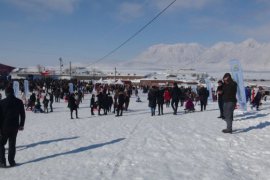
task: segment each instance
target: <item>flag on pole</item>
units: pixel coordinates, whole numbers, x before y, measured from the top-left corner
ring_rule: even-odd
[[[230,65],[233,79],[237,82],[238,87],[237,88],[237,99],[240,106],[240,109],[244,111],[247,111],[247,106],[245,90],[244,84],[243,73],[241,65],[239,60],[238,60],[235,59],[230,61]]]
[[[15,97],[19,98],[17,97],[19,97],[19,91],[20,90],[19,86],[20,88],[19,83],[18,81],[14,81],[13,84],[13,88]]]

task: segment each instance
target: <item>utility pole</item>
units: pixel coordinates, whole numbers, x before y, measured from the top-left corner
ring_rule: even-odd
[[[59,74],[61,77],[62,73],[63,61],[61,57],[59,58],[60,66],[60,70]]]
[[[115,74],[114,79],[116,83],[116,75],[117,71],[115,66]]]
[[[70,60],[70,65],[69,70],[70,68],[69,72],[70,70],[70,79],[71,77],[72,71],[71,73],[72,69],[71,66],[71,62]]]

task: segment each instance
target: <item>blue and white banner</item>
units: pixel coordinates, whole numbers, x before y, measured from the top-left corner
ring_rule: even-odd
[[[19,98],[17,97],[19,97],[19,93],[20,89],[19,86],[20,86],[18,81],[14,81],[13,84],[13,88],[15,97]]]
[[[206,82],[207,89],[209,93],[208,101],[209,100],[213,101],[212,87],[212,84],[210,80],[209,79],[205,79],[205,84]]]
[[[231,60],[230,63],[231,70],[233,79],[235,80],[238,86],[237,91],[237,99],[240,106],[240,109],[244,111],[247,111],[247,105],[245,91],[244,83],[243,74],[242,68],[240,63],[239,60]]]
[[[74,88],[73,83],[69,83],[69,93],[74,93]]]
[[[24,94],[26,98],[29,96],[29,81],[28,80],[24,80]]]

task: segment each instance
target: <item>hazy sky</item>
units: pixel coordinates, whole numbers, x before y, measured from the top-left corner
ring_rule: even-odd
[[[40,64],[45,66],[50,65],[54,66],[59,64],[59,57],[63,58],[65,65],[70,61],[75,62],[90,63],[100,58],[119,45],[133,34],[150,20],[173,0],[0,0],[0,63],[16,66],[27,66]],[[175,43],[183,43],[196,42],[206,46],[210,46],[220,41],[226,41],[239,42],[249,38],[253,38],[261,42],[270,42],[270,0],[177,0],[173,6],[139,35],[114,54],[108,57],[104,62],[114,62],[130,60],[152,45],[162,43],[170,44]]]

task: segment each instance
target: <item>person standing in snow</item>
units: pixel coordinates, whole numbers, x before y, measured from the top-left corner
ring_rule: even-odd
[[[131,91],[127,91],[125,94],[125,109],[124,107],[125,111],[127,111],[129,106],[131,93],[129,92]]]
[[[49,112],[48,109],[49,100],[47,98],[45,94],[43,101],[44,109],[44,113],[48,113]]]
[[[217,93],[218,99],[218,103],[220,111],[220,116],[217,118],[221,118],[224,119],[223,110],[223,96],[222,98],[223,94],[223,89],[222,91],[223,87],[223,83],[222,80],[219,80],[218,83]]]
[[[16,142],[17,134],[20,129],[21,132],[24,128],[25,120],[25,112],[23,102],[19,99],[14,96],[14,92],[13,88],[11,86],[7,87],[5,91],[6,95],[6,98],[0,101],[0,165],[1,169],[6,167],[5,149],[5,145],[9,140],[8,159],[9,163],[11,167],[17,166],[16,165],[15,159],[16,149]]]
[[[125,101],[125,96],[123,92],[123,90],[120,90],[118,97],[117,110],[117,115],[115,116],[119,117],[117,116],[122,116],[123,112],[123,110],[124,106],[123,108]]]
[[[223,88],[223,103],[224,101],[223,107],[223,111],[225,119],[227,126],[227,128],[222,130],[223,133],[232,133],[232,129],[233,117],[234,110],[237,102],[236,96],[237,90],[237,83],[234,81],[233,80],[230,73],[226,73],[223,78],[224,83]]]
[[[93,94],[92,93],[91,101],[90,101],[91,115],[96,115],[94,113],[94,109],[96,105],[95,99],[95,95]]]
[[[76,118],[78,118],[78,109],[77,111],[78,108],[75,97],[74,93],[73,93],[69,95],[68,102],[68,106],[70,109],[70,115],[72,120],[73,118],[73,112],[74,110],[76,114]]]
[[[172,88],[171,95],[172,98],[171,105],[172,106],[174,113],[172,114],[176,115],[177,113],[178,106],[181,94],[181,91],[178,86],[176,82],[174,84],[173,90]]]
[[[54,101],[54,97],[52,91],[51,93],[47,93],[49,94],[50,108],[50,112],[53,112],[53,106],[52,105]]]
[[[252,107],[250,108],[256,107],[257,112],[259,109],[259,105],[260,107],[262,96],[262,92],[261,94],[262,89],[260,86],[256,94],[252,103]]]
[[[209,91],[203,86],[201,86],[201,87],[198,92],[198,93],[200,100],[201,107],[201,111],[206,110],[207,103],[209,95]]]
[[[164,94],[164,100],[167,108],[168,106],[169,108],[170,104],[171,96],[169,91],[168,88],[166,88]]]
[[[108,97],[109,101],[108,99],[109,105],[108,113],[109,112],[111,112],[111,109],[114,102],[113,103],[113,98],[110,93],[108,93]]]
[[[159,89],[157,93],[157,97],[158,111],[158,115],[163,115],[163,110],[164,98],[163,94],[164,96],[164,89],[160,88],[162,89]]]
[[[155,111],[157,103],[157,93],[156,88],[154,85],[149,91],[148,96],[149,106],[151,109],[151,115],[154,116],[155,116]]]

